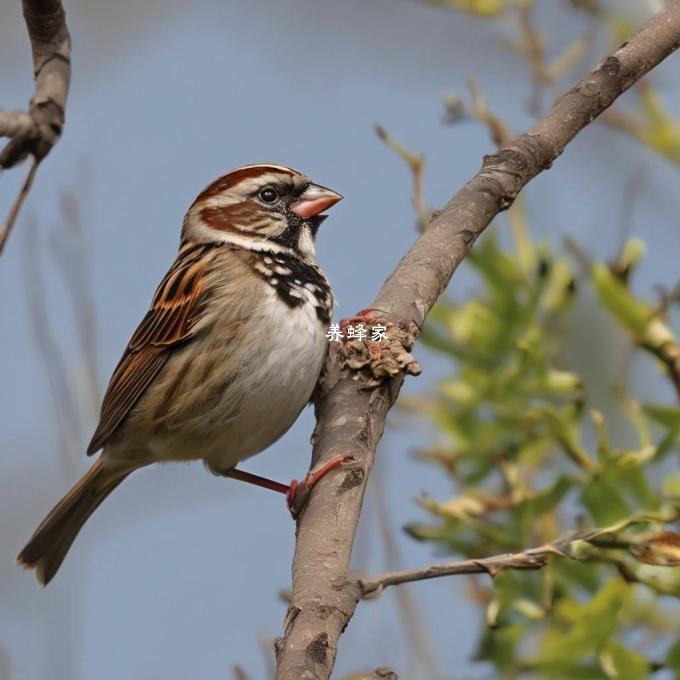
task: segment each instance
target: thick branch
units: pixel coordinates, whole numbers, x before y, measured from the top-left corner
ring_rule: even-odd
[[[314,436],[313,466],[322,463],[339,454],[353,456],[356,461],[344,474],[336,473],[321,480],[298,523],[297,543],[293,566],[293,590],[282,637],[277,641],[277,680],[324,680],[329,678],[335,661],[338,640],[363,594],[360,584],[348,579],[350,556],[367,481],[388,412],[396,399],[404,377],[400,375],[369,389],[371,377],[344,369],[339,352],[331,351],[316,402],[317,425]],[[385,283],[371,307],[384,311],[386,319],[417,331],[478,236],[498,213],[510,206],[521,189],[540,172],[549,168],[570,140],[600,114],[624,91],[680,46],[680,5],[673,5],[653,19],[555,103],[551,111],[532,128],[500,148],[498,152],[485,158],[482,168],[432,219],[424,232]]]
[[[57,141],[62,131],[70,78],[70,40],[61,0],[22,0],[23,11],[32,48],[35,91],[30,103],[28,112],[0,112],[0,136],[11,137],[10,141],[0,154],[0,168],[9,168],[30,154],[40,161]]]
[[[10,168],[29,155],[33,156],[36,164],[42,160],[59,139],[63,128],[70,77],[70,39],[61,0],[22,0],[23,11],[32,48],[35,90],[27,112],[0,111],[0,137],[9,137],[10,141],[0,152],[0,169]],[[15,220],[23,197],[17,201],[6,223],[0,226],[0,249],[1,253]],[[32,180],[35,169],[29,175]]]

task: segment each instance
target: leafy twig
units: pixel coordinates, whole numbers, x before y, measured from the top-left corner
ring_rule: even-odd
[[[478,574],[487,574],[495,578],[503,569],[526,570],[538,570],[546,566],[553,557],[577,560],[582,559],[577,546],[580,542],[600,547],[605,539],[611,542],[612,538],[617,541],[611,546],[618,549],[627,548],[638,561],[665,566],[676,566],[667,562],[662,564],[660,556],[672,552],[678,544],[680,537],[669,532],[650,534],[637,539],[627,539],[616,535],[632,525],[650,522],[673,522],[680,516],[679,508],[673,508],[665,512],[636,515],[604,528],[575,532],[563,538],[536,548],[479,559],[470,559],[440,564],[435,564],[416,569],[390,572],[368,579],[360,579],[358,583],[362,598],[391,586],[453,575]],[[608,561],[618,565],[626,563],[610,557],[603,557],[600,561]],[[648,582],[635,578],[640,582]]]

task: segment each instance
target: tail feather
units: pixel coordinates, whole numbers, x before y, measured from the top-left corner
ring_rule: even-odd
[[[44,586],[48,584],[59,568],[78,533],[88,518],[106,497],[124,480],[131,470],[110,466],[100,457],[87,473],[79,480],[61,501],[56,505],[39,526],[17,557],[17,563],[29,569],[34,569],[38,582]]]

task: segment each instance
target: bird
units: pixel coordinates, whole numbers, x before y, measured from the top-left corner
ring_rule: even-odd
[[[313,394],[328,348],[327,328],[332,316],[334,298],[328,280],[315,259],[315,240],[326,211],[344,197],[287,166],[256,163],[233,169],[201,190],[184,217],[178,254],[154,294],[150,308],[132,336],[112,376],[102,402],[100,419],[86,454],[101,453],[95,463],[43,520],[16,559],[19,564],[34,571],[39,583],[46,586],[55,575],[82,526],[107,496],[133,471],[156,462],[202,460],[209,471],[287,493],[292,508],[297,484],[285,485],[236,469],[237,464],[269,447],[290,428]],[[345,459],[338,456],[306,477],[308,488]]]

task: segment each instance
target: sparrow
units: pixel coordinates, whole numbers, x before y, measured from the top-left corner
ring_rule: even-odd
[[[202,460],[210,471],[288,493],[291,505],[298,484],[284,485],[235,469],[238,463],[266,449],[289,429],[312,395],[327,352],[327,332],[334,301],[330,286],[315,257],[315,237],[326,215],[321,214],[343,198],[340,194],[310,181],[305,175],[283,165],[257,164],[234,169],[205,187],[185,214],[177,257],[155,292],[151,306],[129,342],[105,392],[98,424],[86,454],[102,451],[96,462],[44,519],[17,558],[17,563],[34,570],[38,581],[44,586],[53,578],[85,521],[111,492],[134,470],[156,462]],[[344,460],[338,457],[306,478],[307,488]]]

